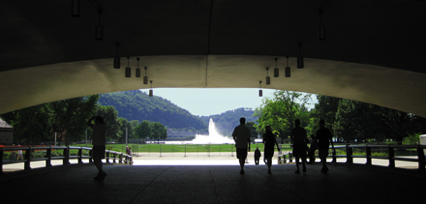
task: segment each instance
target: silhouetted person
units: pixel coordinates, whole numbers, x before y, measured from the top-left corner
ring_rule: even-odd
[[[328,169],[326,165],[326,160],[328,155],[329,149],[329,142],[331,142],[333,149],[334,147],[334,145],[332,139],[332,135],[329,129],[325,128],[325,121],[321,119],[319,123],[320,127],[316,134],[316,138],[318,141],[319,156],[321,160],[323,166],[321,170],[322,173],[327,173]]]
[[[17,159],[15,160],[19,160],[20,157],[22,161],[23,159],[23,154],[21,148],[19,151],[18,149]],[[18,143],[18,147],[22,147],[19,145]]]
[[[309,164],[313,164],[315,161],[315,151],[318,147],[317,138],[316,140],[315,135],[311,135],[311,142],[310,147],[308,153],[309,160]]]
[[[303,171],[305,174],[306,170],[306,145],[308,140],[306,131],[304,128],[300,127],[300,120],[296,118],[295,123],[295,127],[291,132],[291,138],[293,141],[293,155],[295,156],[296,164],[297,171],[295,173],[299,174],[300,172],[299,167],[300,157],[302,160]]]
[[[272,158],[274,154],[274,148],[275,144],[277,146],[277,150],[280,151],[278,144],[276,140],[276,136],[273,134],[270,126],[266,126],[265,129],[265,134],[263,135],[264,151],[264,160],[267,165],[268,169],[268,174],[271,174]]]
[[[258,147],[257,147],[255,151],[254,157],[255,161],[255,164],[258,165],[259,165],[259,160],[261,156],[261,153]]]
[[[240,173],[241,174],[243,175],[245,173],[244,168],[245,160],[247,157],[247,152],[250,151],[250,138],[251,134],[249,129],[245,126],[245,118],[243,117],[241,118],[240,119],[240,125],[235,128],[232,134],[233,138],[235,142],[236,152],[237,158],[239,159],[239,163],[241,168]]]
[[[92,152],[93,152],[92,156],[94,161],[94,163],[98,170],[97,176],[93,178],[98,181],[103,181],[106,175],[107,175],[103,170],[102,163],[102,159],[105,158],[105,146],[106,140],[105,138],[106,126],[101,116],[93,116],[87,123],[87,125],[91,127],[93,130],[93,148]],[[94,120],[94,124],[92,124],[93,119]]]

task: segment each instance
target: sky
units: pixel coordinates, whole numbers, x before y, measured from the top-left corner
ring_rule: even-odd
[[[233,110],[241,107],[254,109],[260,107],[262,103],[262,101],[265,97],[272,98],[273,96],[274,89],[262,89],[263,93],[263,97],[259,97],[259,89],[253,88],[157,88],[153,90],[154,96],[158,96],[168,100],[180,107],[189,111],[191,114],[199,116],[207,116],[220,114],[229,110]],[[148,90],[144,88],[143,92],[148,92]]]

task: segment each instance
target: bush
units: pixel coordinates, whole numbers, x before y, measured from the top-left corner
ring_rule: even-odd
[[[422,134],[414,134],[409,136],[408,136],[403,139],[402,144],[405,145],[416,145],[420,143],[420,135]]]

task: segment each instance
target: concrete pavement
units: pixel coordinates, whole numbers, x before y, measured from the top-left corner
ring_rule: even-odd
[[[321,164],[308,165],[306,174],[295,174],[295,164],[273,165],[271,175],[267,174],[267,169],[265,165],[249,165],[245,167],[246,174],[240,176],[238,162],[235,158],[230,158],[229,162],[234,161],[235,165],[163,165],[105,165],[105,170],[108,175],[102,183],[92,180],[96,173],[96,168],[90,164],[53,167],[48,169],[42,168],[23,173],[15,172],[0,177],[1,203],[22,203],[26,202],[43,203],[186,203],[303,203],[404,203],[415,202],[422,198],[425,188],[426,174],[415,170],[403,169],[390,169],[385,167],[338,164],[329,164],[329,174],[320,174]],[[137,161],[150,161],[145,159]]]

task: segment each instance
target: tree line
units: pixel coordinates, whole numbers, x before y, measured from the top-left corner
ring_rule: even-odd
[[[289,142],[289,136],[291,131],[294,127],[294,119],[301,119],[301,126],[305,128],[309,135],[314,135],[319,128],[318,121],[323,118],[326,122],[326,127],[332,131],[335,139],[339,142],[383,142],[391,140],[401,145],[405,139],[407,144],[415,144],[418,140],[419,135],[426,132],[426,119],[411,113],[407,113],[400,111],[376,105],[349,100],[320,95],[317,95],[318,102],[312,110],[308,108],[311,102],[311,94],[305,94],[297,92],[283,91],[275,91],[273,98],[265,98],[261,106],[255,110],[254,116],[258,116],[256,130],[262,134],[264,132],[265,126],[270,125],[276,135],[281,138],[282,142]]]
[[[141,123],[136,120],[129,121],[122,117],[118,117],[118,111],[112,106],[106,106],[98,105],[99,95],[93,95],[84,97],[69,99],[43,104],[14,111],[0,115],[1,118],[13,127],[14,139],[15,143],[34,145],[38,144],[42,141],[52,141],[56,132],[57,141],[63,141],[67,146],[72,142],[77,142],[85,140],[86,132],[90,141],[92,130],[86,126],[86,121],[94,115],[99,115],[103,117],[107,127],[106,136],[107,140],[114,141],[124,142],[127,127],[127,132],[128,138],[149,138],[158,140],[167,138],[167,130],[165,126],[158,122],[153,122],[145,120]]]

